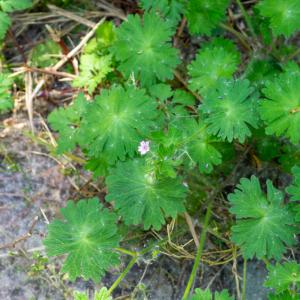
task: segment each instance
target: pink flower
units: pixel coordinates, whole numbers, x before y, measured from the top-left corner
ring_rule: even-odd
[[[148,141],[141,141],[140,146],[139,144],[138,151],[139,151],[141,155],[145,155],[146,153],[150,151],[150,144],[149,146],[150,142]]]

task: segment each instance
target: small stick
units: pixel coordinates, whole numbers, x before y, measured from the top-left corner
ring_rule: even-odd
[[[37,72],[60,77],[76,78],[76,76],[72,74],[64,72],[54,71],[56,70],[50,70],[47,68],[43,69],[29,66],[24,66],[26,67],[23,67],[15,69],[16,70],[16,74],[18,75],[29,71],[30,72]]]
[[[28,231],[25,235],[21,236],[15,240],[9,243],[5,244],[1,246],[0,245],[0,249],[13,248],[17,245],[16,244],[21,242],[22,241],[26,240],[33,235],[32,234],[32,233],[35,226],[38,220],[38,216],[35,216],[30,226]]]
[[[33,84],[32,83],[32,77],[30,72],[27,72],[25,75],[25,99],[27,111],[28,113],[29,121],[32,133],[34,133],[33,113],[33,105],[32,88]]]
[[[67,11],[54,5],[50,4],[47,5],[47,6],[50,10],[58,15],[62,16],[75,21],[82,24],[87,26],[93,28],[96,26],[96,23],[94,22],[77,15],[69,11]]]
[[[179,72],[175,70],[174,73],[175,76],[180,83],[182,83],[182,85],[197,99],[200,103],[201,101],[201,96],[196,93],[189,88],[187,82],[184,80]]]
[[[56,71],[60,68],[68,61],[80,51],[80,50],[94,34],[98,27],[104,22],[106,18],[102,18],[100,22],[97,23],[94,27],[81,41],[78,45],[74,48],[65,56],[53,67],[48,69],[48,70],[52,71]],[[32,98],[34,98],[38,93],[44,84],[45,84],[46,80],[44,78],[40,80],[36,86],[32,94]]]

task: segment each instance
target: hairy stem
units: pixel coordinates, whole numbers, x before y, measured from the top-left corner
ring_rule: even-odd
[[[113,291],[120,283],[131,269],[137,261],[139,257],[151,251],[157,246],[159,246],[167,242],[167,239],[162,239],[161,241],[152,244],[139,252],[135,252],[122,248],[118,248],[114,249],[122,253],[132,256],[132,258],[128,265],[127,266],[117,279],[110,288],[108,292],[109,292],[110,295]]]
[[[199,244],[199,245],[194,263],[191,274],[187,285],[182,299],[184,300],[188,298],[193,283],[195,279],[198,268],[203,250],[206,237],[206,234],[208,229],[208,225],[210,218],[211,215],[212,201],[211,201],[207,209],[207,211],[205,217],[203,228],[200,239]]]
[[[131,260],[127,266],[120,275],[110,288],[108,291],[108,292],[110,295],[113,291],[119,284],[124,278],[134,265],[137,261],[138,259],[138,255],[135,255]]]
[[[251,51],[251,48],[248,43],[245,39],[243,35],[237,31],[232,27],[222,23],[221,22],[220,27],[228,31],[234,35],[239,40],[246,50]]]
[[[133,251],[128,250],[123,248],[115,248],[116,251],[117,249],[117,251],[122,253],[125,254],[129,255],[133,257],[136,257],[138,253]]]

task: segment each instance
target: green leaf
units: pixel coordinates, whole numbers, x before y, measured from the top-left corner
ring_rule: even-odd
[[[174,179],[165,177],[158,178],[153,171],[152,167],[147,165],[143,159],[137,159],[124,162],[119,162],[116,168],[112,170],[110,175],[106,178],[106,182],[109,193],[105,200],[110,201],[114,201],[115,207],[123,218],[126,224],[143,224],[145,230],[152,227],[156,230],[160,230],[162,225],[165,224],[165,217],[170,217],[174,218],[185,210],[183,202],[184,202],[186,190],[179,178]]]
[[[80,60],[80,74],[74,79],[73,84],[74,87],[82,87],[86,88],[91,95],[95,90],[97,86],[101,83],[108,73],[112,71],[112,56],[108,55],[100,56],[95,53],[91,54],[85,54],[81,55]]]
[[[212,292],[211,294],[210,290],[203,290],[199,288],[196,288],[195,291],[194,295],[193,295],[188,299],[191,300],[212,300]]]
[[[286,192],[291,195],[291,200],[294,201],[300,201],[300,167],[298,166],[294,166],[292,169],[293,177],[293,181],[291,185],[286,188]],[[297,221],[300,221],[300,206],[298,203],[296,206],[296,217],[295,217]]]
[[[200,45],[202,49],[210,48],[209,49],[218,48],[222,48],[227,52],[225,53],[230,53],[235,56],[237,62],[240,63],[241,55],[235,43],[231,40],[227,38],[219,37],[214,37],[214,38]]]
[[[150,95],[160,100],[160,102],[164,102],[165,101],[173,96],[173,92],[170,85],[160,83],[150,87],[149,90]]]
[[[266,281],[265,282],[265,286],[267,287],[274,288],[277,294],[279,294],[287,290],[292,289],[290,290],[295,289],[295,286],[299,291],[300,287],[300,265],[295,262],[286,262],[282,264],[277,263],[276,265],[271,265],[271,263],[268,267],[268,276]]]
[[[75,293],[74,291],[74,300],[89,300],[88,295],[85,293],[80,292],[76,291]]]
[[[292,196],[291,199],[291,200],[295,201],[299,201],[300,199],[300,168],[299,166],[295,166],[292,168],[293,178],[293,182],[288,188],[287,186],[286,192],[290,194]]]
[[[271,45],[272,41],[273,41],[273,37],[271,29],[270,30],[269,20],[261,15],[259,11],[258,7],[257,5],[252,7],[252,9],[253,13],[249,16],[255,33],[258,37],[260,37],[265,45]]]
[[[185,11],[185,4],[183,0],[140,0],[140,6],[141,6],[143,10],[150,11],[158,12],[159,14],[165,18],[165,20],[171,24],[171,26],[176,26],[180,20],[181,18],[181,13],[182,15]]]
[[[86,113],[80,130],[82,139],[80,143],[83,148],[87,149],[89,156],[96,157],[102,154],[106,155],[113,164],[117,159],[124,160],[126,155],[133,156],[136,152],[139,144],[142,139],[149,134],[152,129],[156,126],[154,121],[157,117],[156,102],[145,94],[145,90],[132,87],[125,88],[115,86],[108,90],[103,89],[100,96],[96,96],[95,101],[91,103]]]
[[[13,83],[12,79],[8,76],[10,74],[4,73],[0,73],[0,113],[6,112],[11,109],[13,108],[13,100],[11,96],[11,92],[12,84]],[[0,17],[1,19],[1,14]]]
[[[215,143],[219,141],[209,135],[207,131],[207,126],[204,124],[200,124],[192,119],[185,122],[181,122],[180,130],[184,129],[186,136],[186,138],[188,141],[185,146],[190,156],[198,165],[199,169],[201,173],[210,173],[213,169],[214,166],[219,165],[222,161],[222,156],[215,146]]]
[[[274,34],[274,35],[278,36],[282,34],[288,37],[300,29],[300,0],[261,0],[257,6],[262,16],[263,16],[269,19],[271,28]]]
[[[268,300],[299,300],[299,296],[295,295],[296,296],[289,295],[291,294],[287,291],[284,291],[286,292],[277,295],[271,294],[268,295]]]
[[[299,145],[295,145],[288,143],[284,143],[284,144],[281,149],[283,151],[282,152],[279,158],[279,161],[282,168],[285,172],[291,173],[291,169],[296,165],[300,165],[300,149]]]
[[[225,13],[230,1],[228,0],[217,0],[213,1],[209,0],[190,0],[188,6],[186,16],[188,23],[189,30],[193,34],[200,34],[211,35],[212,32],[225,17]]]
[[[145,13],[143,19],[137,15],[129,15],[127,21],[122,24],[116,31],[117,39],[111,49],[117,60],[120,61],[119,70],[124,73],[126,77],[133,75],[136,80],[140,80],[142,86],[150,86],[154,84],[158,81],[162,81],[173,78],[173,71],[179,63],[178,53],[177,49],[173,48],[171,42],[171,38],[173,33],[168,23],[163,21],[160,17],[153,13]]]
[[[110,295],[106,287],[102,287],[99,292],[96,291],[93,299],[96,300],[113,300],[113,299]],[[89,300],[89,298],[87,294],[86,293],[76,292],[74,294],[74,300]]]
[[[258,128],[260,129],[254,131],[253,137],[252,141],[254,142],[256,151],[255,151],[257,154],[259,159],[265,161],[270,161],[281,156],[281,148],[279,142],[278,144],[278,139],[273,136],[269,136],[265,134],[265,132],[264,128]]]
[[[233,80],[229,81],[219,81],[216,88],[210,90],[204,99],[202,105],[200,105],[200,111],[204,113],[205,118],[204,122],[208,125],[207,132],[213,134],[219,137],[223,140],[227,140],[230,142],[237,138],[242,144],[247,137],[251,136],[250,126],[256,128],[258,121],[256,109],[256,103],[257,99],[252,95],[253,91],[249,84],[249,81],[245,80]]]
[[[278,74],[280,69],[278,65],[273,61],[269,60],[262,60],[255,58],[249,62],[245,71],[245,76],[251,83],[253,85],[257,87],[261,87],[265,85],[266,82],[270,80],[271,81]]]
[[[299,92],[300,78],[300,72],[285,72],[275,79],[266,83],[266,86],[263,90],[265,97],[261,103],[259,111],[262,118],[266,124],[266,133],[270,135],[274,134],[277,136],[282,136],[290,139],[293,144],[297,144],[300,140],[300,96]]]
[[[108,164],[109,159],[104,155],[100,155],[98,156],[89,158],[89,159],[85,165],[85,169],[90,171],[93,172],[93,177],[96,178],[101,176],[105,176],[108,174],[109,162]]]
[[[53,256],[68,254],[63,266],[62,271],[68,273],[72,281],[81,275],[85,280],[92,279],[98,282],[107,269],[119,262],[118,254],[114,252],[114,248],[118,247],[120,238],[117,232],[116,220],[116,216],[101,206],[97,198],[84,199],[75,204],[73,201],[68,201],[66,207],[61,209],[64,220],[54,220],[48,227],[48,234],[44,242],[47,254]]]
[[[233,44],[229,43],[221,45],[220,41],[207,44],[198,53],[195,60],[188,66],[188,71],[190,78],[189,82],[189,86],[193,91],[197,91],[201,93],[205,93],[211,88],[215,87],[219,79],[230,79],[233,74],[237,69],[237,67],[240,61],[240,56]]]
[[[239,184],[233,193],[228,196],[231,206],[230,212],[236,215],[236,224],[232,228],[232,239],[237,245],[241,247],[244,257],[248,259],[255,255],[259,258],[271,258],[280,259],[285,250],[285,245],[290,246],[295,243],[294,235],[296,231],[293,226],[294,220],[292,215],[283,203],[283,194],[278,190],[274,188],[270,180],[267,181],[267,196],[262,192],[259,181],[254,175],[250,179],[242,178]]]
[[[107,289],[106,287],[102,287],[100,290],[100,291],[95,293],[94,300],[113,300],[113,299],[110,295],[110,294]]]
[[[196,289],[195,290],[195,294],[190,297],[189,300],[214,300],[234,300],[234,298],[230,296],[227,290],[223,290],[220,292],[215,292],[213,298],[213,294],[209,291],[211,290],[203,290],[199,288],[198,288]]]
[[[116,38],[115,27],[112,21],[107,21],[105,22],[97,28],[95,35],[96,35],[96,38],[98,49],[105,48],[111,46],[113,42],[114,42]]]
[[[32,1],[30,0],[0,0],[0,8],[5,12],[11,12],[19,10],[23,10],[31,7],[32,5]]]
[[[180,118],[176,115],[171,122],[168,130],[162,137],[155,139],[160,142],[162,146],[170,151],[164,155],[163,159],[166,160],[166,157],[170,157],[179,162],[184,156],[190,169],[193,168],[197,163],[200,172],[208,174],[212,171],[214,166],[219,165],[222,161],[222,155],[217,149],[216,145],[221,142],[217,138],[210,136],[207,132],[207,126],[202,123],[198,123],[195,119],[188,115],[184,118]]]
[[[196,99],[190,93],[186,92],[185,91],[180,89],[176,89],[174,93],[174,96],[172,102],[175,103],[184,105],[188,106],[192,106],[195,105]]]
[[[5,38],[7,30],[8,30],[11,25],[11,21],[8,15],[5,13],[1,11],[0,12],[0,41]]]
[[[82,55],[89,54],[97,54],[97,55],[101,56],[109,54],[109,48],[114,42],[116,38],[115,28],[113,24],[110,22],[104,22],[103,24],[99,26],[95,33],[95,38],[90,39],[88,43],[85,46]]]
[[[61,53],[61,49],[59,45],[55,42],[52,40],[47,40],[47,41],[34,47],[32,51],[31,58],[32,65],[38,67],[45,68],[55,64],[59,59],[60,58],[59,54]]]
[[[50,124],[53,129],[59,132],[60,136],[57,149],[58,153],[61,153],[72,150],[78,143],[80,138],[79,127],[83,114],[87,107],[88,103],[85,98],[84,94],[79,94],[73,103],[66,108],[60,108],[55,110],[48,116],[48,120]]]

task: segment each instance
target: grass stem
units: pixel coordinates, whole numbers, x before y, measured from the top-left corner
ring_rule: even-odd
[[[182,299],[184,300],[187,299],[190,293],[191,288],[194,282],[197,272],[201,257],[203,251],[204,245],[206,239],[206,235],[211,214],[212,205],[212,201],[211,201],[207,209],[207,211],[205,217],[203,228],[200,239],[199,244],[199,245],[194,263],[191,274],[187,285]]]

